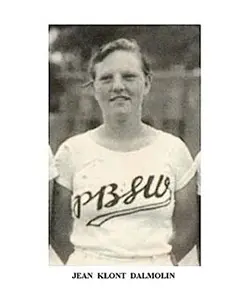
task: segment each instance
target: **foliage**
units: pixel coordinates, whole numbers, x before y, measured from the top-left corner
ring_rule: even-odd
[[[120,37],[135,38],[149,57],[156,68],[168,68],[173,65],[180,64],[190,69],[195,68],[200,66],[200,25],[113,25],[50,25],[50,29],[55,28],[61,32],[58,37],[51,47],[52,51],[70,52],[75,53],[80,55],[83,67],[86,64],[94,48],[100,46],[104,43]]]

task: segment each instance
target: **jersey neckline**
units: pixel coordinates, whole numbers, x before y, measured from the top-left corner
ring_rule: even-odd
[[[105,151],[109,153],[118,154],[123,155],[136,154],[151,148],[152,147],[157,143],[162,135],[162,131],[154,128],[156,131],[156,136],[154,140],[149,144],[138,149],[134,150],[125,151],[113,150],[99,144],[95,141],[93,139],[91,136],[91,131],[92,133],[95,129],[90,130],[85,133],[87,133],[87,137],[90,142],[100,149]]]

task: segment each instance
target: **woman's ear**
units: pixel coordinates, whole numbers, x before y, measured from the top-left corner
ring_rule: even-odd
[[[91,80],[87,82],[82,85],[83,90],[84,89],[87,89],[90,94],[91,92],[91,95],[95,95],[95,87],[94,82],[95,81]]]
[[[87,83],[83,84],[83,86],[81,87],[86,88],[92,87],[93,89],[94,84],[93,80],[88,81]]]
[[[152,75],[150,74],[146,76],[145,77],[145,84],[144,95],[147,95],[149,92],[151,88],[152,80]]]

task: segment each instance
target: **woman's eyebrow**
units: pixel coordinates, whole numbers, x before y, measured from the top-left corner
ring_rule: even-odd
[[[134,75],[138,75],[138,72],[136,71],[126,70],[128,71],[124,70],[126,71],[122,71],[122,74]]]
[[[110,73],[104,73],[100,75],[99,78],[102,79],[107,77],[111,77],[113,75]]]
[[[121,73],[124,75],[138,75],[138,73],[137,72],[129,71],[125,71]]]

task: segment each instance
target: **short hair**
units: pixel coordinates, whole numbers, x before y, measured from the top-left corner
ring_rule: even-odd
[[[145,55],[141,53],[141,49],[136,40],[132,39],[129,39],[121,38],[103,45],[99,49],[92,57],[90,60],[88,72],[92,80],[95,80],[95,65],[98,63],[102,62],[108,55],[117,50],[122,50],[134,53],[136,53],[139,57],[141,61],[142,65],[142,69],[145,76],[149,76],[153,74],[152,73],[150,65]]]

